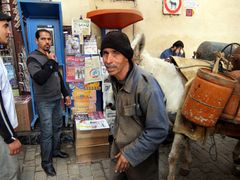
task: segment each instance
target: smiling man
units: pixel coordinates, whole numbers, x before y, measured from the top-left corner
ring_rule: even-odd
[[[116,111],[116,116],[113,135],[114,139],[111,149],[110,180],[158,180],[158,146],[163,142],[167,135],[169,126],[168,122],[168,118],[165,107],[165,98],[160,86],[154,78],[132,62],[133,52],[129,40],[126,34],[118,31],[114,31],[108,33],[101,43],[101,56],[103,57],[103,61],[110,76],[109,77],[113,87]]]

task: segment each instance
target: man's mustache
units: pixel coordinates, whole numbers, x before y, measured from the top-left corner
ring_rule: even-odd
[[[116,68],[118,66],[111,64],[109,65],[105,64],[106,68]]]

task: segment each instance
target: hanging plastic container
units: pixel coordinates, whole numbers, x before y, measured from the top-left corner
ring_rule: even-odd
[[[238,82],[236,83],[231,96],[230,97],[225,107],[221,116],[221,117],[232,120],[236,115],[238,109],[240,97],[240,70],[236,70],[236,71],[229,72],[228,75],[236,79]]]
[[[232,78],[225,75],[214,72],[208,69],[203,68],[198,70],[196,78],[193,81],[190,89],[183,105],[182,110],[182,115],[187,119],[199,125],[207,127],[211,127],[215,125],[223,110],[233,90],[236,80]]]

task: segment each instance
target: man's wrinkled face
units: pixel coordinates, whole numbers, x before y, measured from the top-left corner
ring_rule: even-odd
[[[47,32],[43,32],[45,31],[39,33],[40,36],[37,40],[36,38],[36,43],[38,46],[38,48],[44,51],[49,51],[52,44],[52,40],[51,35]]]
[[[0,21],[0,43],[3,44],[7,44],[8,42],[9,36],[11,33],[9,27],[9,23],[6,21]]]
[[[106,48],[104,49],[103,50],[103,61],[109,74],[109,75],[114,76],[118,79],[126,72],[126,68],[128,64],[129,63],[127,58],[122,54],[114,49],[110,48]]]

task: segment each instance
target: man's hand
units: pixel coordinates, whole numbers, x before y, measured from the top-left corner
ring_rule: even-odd
[[[115,169],[115,173],[119,173],[117,172],[121,173],[124,172],[128,169],[130,165],[127,159],[123,156],[121,152],[120,152],[114,157],[117,159],[117,163]]]
[[[17,138],[16,140],[9,144],[8,143],[8,147],[10,151],[10,155],[15,155],[19,153],[21,149],[22,144],[21,143]]]
[[[56,59],[56,55],[55,54],[50,52],[51,53],[47,52],[46,51],[46,55],[48,58],[49,59],[55,60]]]
[[[72,105],[71,104],[71,100],[70,96],[66,96],[65,99],[65,104],[68,106]]]

